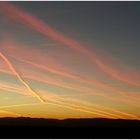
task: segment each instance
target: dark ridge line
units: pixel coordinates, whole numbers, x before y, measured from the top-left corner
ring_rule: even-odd
[[[5,118],[0,118],[0,127],[5,126],[12,127],[16,126],[20,126],[41,127],[136,127],[140,128],[140,121],[138,120],[119,119],[115,119],[101,118],[70,118],[61,120],[55,119],[39,118],[21,117],[11,118],[13,117],[3,117]]]

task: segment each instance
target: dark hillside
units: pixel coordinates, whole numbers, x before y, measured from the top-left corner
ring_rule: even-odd
[[[0,138],[34,138],[32,139],[41,138],[48,138],[52,139],[57,138],[78,138],[80,139],[85,138],[83,139],[92,138],[130,138],[128,139],[136,138],[140,138],[140,121],[138,120],[133,120],[113,119],[98,118],[90,119],[67,119],[61,120],[53,119],[33,118],[28,118],[20,117],[18,118],[0,118]]]

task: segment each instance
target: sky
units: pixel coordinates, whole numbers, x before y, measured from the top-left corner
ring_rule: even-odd
[[[55,118],[59,119],[72,118],[103,118],[140,119],[140,60],[140,45],[140,27],[139,29],[140,21],[139,17],[140,13],[140,2],[87,2],[41,1],[28,1],[2,2],[1,0],[0,5],[0,117],[18,117],[20,116],[38,118]]]

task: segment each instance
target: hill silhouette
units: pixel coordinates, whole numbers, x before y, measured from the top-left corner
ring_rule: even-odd
[[[54,119],[34,118],[23,117],[13,118],[5,117],[7,118],[0,118],[0,138],[34,138],[32,139],[41,138],[52,138],[50,139],[59,138],[80,138],[78,139],[86,138],[84,139],[91,138],[136,138],[140,138],[140,122],[139,120],[135,120],[115,119],[97,118],[89,119],[85,118],[79,119],[66,119],[62,120]],[[6,132],[9,135],[5,135]]]
[[[140,122],[139,120],[135,120],[119,119],[115,119],[97,118],[93,118],[93,119],[88,118],[70,119],[65,119],[61,120],[55,119],[35,118],[23,117],[14,118],[6,117],[4,118],[0,118],[0,126],[30,126],[39,127],[37,126],[44,127],[102,127],[100,126],[105,127],[140,127]]]

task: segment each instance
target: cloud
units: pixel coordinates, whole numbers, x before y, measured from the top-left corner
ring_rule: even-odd
[[[39,96],[41,95],[37,95],[39,94],[33,90],[28,84],[27,82],[26,84],[26,82],[17,71],[13,65],[5,55],[1,52],[0,51],[0,56],[5,62],[9,68],[18,79],[28,90],[33,96],[37,97],[40,101],[44,103],[44,100]]]
[[[94,50],[93,52],[90,51],[80,43],[79,42],[60,33],[50,26],[44,22],[37,18],[11,4],[6,2],[2,2],[0,6],[0,11],[4,12],[7,15],[31,28],[40,33],[46,37],[48,37],[69,47],[75,51],[79,52],[79,53],[84,55],[95,64],[98,68],[109,76],[115,79],[116,80],[126,83],[137,86],[140,86],[139,77],[139,73],[134,73],[134,71],[133,70],[126,67],[117,63],[114,63],[115,67],[111,65],[113,64],[112,63],[109,59],[104,59],[102,55],[103,54],[98,53]],[[33,66],[38,68],[46,70],[54,74],[71,79],[77,81],[89,84],[95,84],[98,86],[113,92],[117,92],[116,91],[122,95],[124,95],[124,93],[119,89],[106,82],[104,82],[100,80],[88,79],[84,77],[82,77],[71,72],[50,59],[46,54],[36,52],[38,53],[32,53],[34,54],[28,58],[31,60],[27,60],[24,58],[18,58],[14,55],[11,57],[17,58],[17,60]],[[35,73],[35,72],[31,74],[31,73],[28,69],[27,78],[29,78],[34,79],[42,82],[49,83],[63,87],[70,88],[76,90],[77,90],[77,87],[71,84],[65,83],[61,81],[57,81],[54,79],[48,78],[40,74]],[[34,91],[22,77],[27,77],[24,75],[20,75],[14,67],[13,65],[2,52],[0,54],[1,58],[5,61],[8,66],[13,73],[19,80],[29,91],[32,95],[36,97],[42,102],[44,102],[44,100],[39,96],[37,92]],[[61,105],[67,107],[67,108],[81,111],[89,113],[96,114],[108,117],[104,113],[100,114],[98,110],[98,112],[93,112],[87,109],[82,108],[77,105],[65,103],[61,101],[56,100],[53,102],[58,103],[58,101]],[[40,58],[40,61],[42,61],[41,57],[37,56],[41,56],[45,58],[44,60],[48,59],[50,63],[52,63],[56,65],[54,66],[44,66],[39,63],[39,64],[32,61],[35,57]],[[18,47],[11,47],[9,44],[10,48],[6,50],[10,52],[10,56],[11,55],[10,51],[14,52]],[[18,49],[22,52],[22,54],[27,55],[32,51],[27,50],[23,51],[20,50],[21,48]],[[130,114],[126,113],[125,113],[119,112],[124,115],[128,115],[130,117],[136,117]],[[82,88],[78,88],[79,92],[83,90],[83,86]],[[93,93],[94,96],[97,93]],[[101,96],[98,93],[97,96]],[[25,53],[28,51],[29,53]],[[18,55],[17,50],[16,52]],[[112,59],[111,57],[108,58]],[[86,93],[89,94],[90,92]],[[105,96],[106,98],[106,95],[102,95]],[[23,71],[26,72],[26,70]]]
[[[69,47],[74,50],[86,56],[94,63],[96,64],[96,66],[111,77],[115,79],[116,80],[121,81],[125,83],[131,84],[136,86],[140,86],[140,80],[136,78],[139,77],[139,74],[136,75],[132,70],[128,69],[125,69],[123,72],[122,70],[117,68],[117,69],[113,67],[107,62],[103,59],[101,58],[100,54],[95,53],[97,52],[92,52],[87,49],[87,48],[82,46],[80,43],[75,40],[68,37],[62,34],[41,20],[32,15],[27,12],[22,10],[10,3],[4,2],[3,3],[1,2],[0,8],[2,12],[3,12],[7,15],[24,24],[31,28],[40,33],[46,37],[48,37]]]

